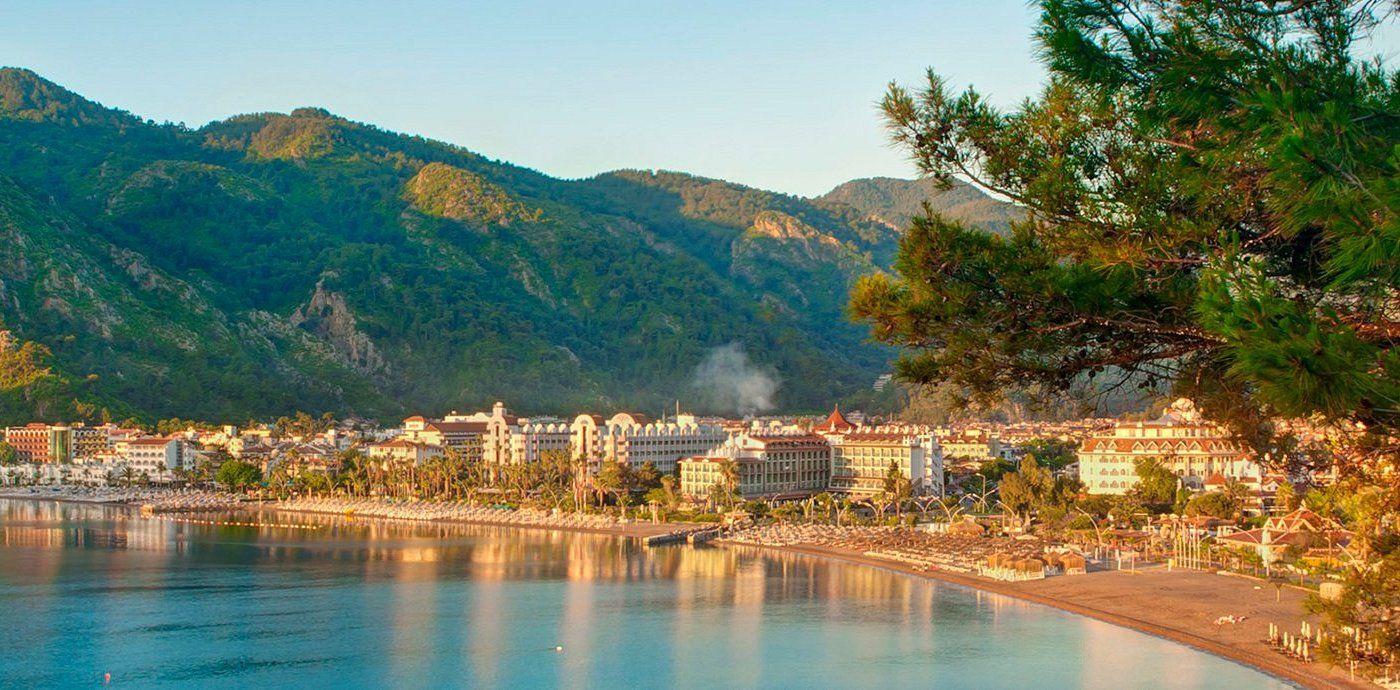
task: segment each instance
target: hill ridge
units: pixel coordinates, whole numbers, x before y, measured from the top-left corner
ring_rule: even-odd
[[[48,262],[43,273],[0,270],[0,324],[53,350],[54,363],[74,384],[50,392],[43,410],[34,405],[35,394],[0,393],[0,422],[36,415],[76,419],[105,407],[158,416],[238,418],[288,413],[297,407],[381,417],[411,410],[464,409],[502,399],[531,411],[565,413],[588,409],[656,409],[677,398],[695,401],[698,412],[733,412],[703,407],[710,381],[697,379],[696,368],[713,349],[739,343],[755,367],[781,380],[776,403],[784,409],[820,409],[831,399],[863,394],[893,355],[845,317],[847,290],[858,276],[888,268],[900,230],[847,203],[795,196],[673,171],[614,171],[567,181],[449,144],[385,130],[309,106],[281,113],[237,115],[194,129],[150,122],[93,104],[32,73],[0,75],[24,106],[0,111],[0,191],[0,231],[40,239]],[[100,328],[112,318],[139,316],[144,339],[121,338]],[[53,300],[82,270],[92,272],[91,295]],[[143,290],[133,273],[183,286],[184,297]],[[126,259],[93,263],[80,257],[99,245]],[[67,241],[43,228],[66,227]]]

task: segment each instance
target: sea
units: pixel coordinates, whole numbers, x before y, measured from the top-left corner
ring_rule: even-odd
[[[1293,686],[1242,665],[1142,633],[995,594],[847,562],[745,547],[645,546],[633,539],[572,532],[277,513],[235,512],[146,517],[127,507],[0,498],[0,687],[451,688],[1280,688]]]

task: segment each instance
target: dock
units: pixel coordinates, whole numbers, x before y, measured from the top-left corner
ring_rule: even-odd
[[[657,546],[682,543],[697,544],[702,544],[721,535],[718,527],[706,527],[696,528],[692,527],[649,536],[642,539],[645,546]]]

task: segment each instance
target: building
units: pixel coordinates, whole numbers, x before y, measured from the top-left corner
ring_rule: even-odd
[[[967,429],[955,430],[940,430],[936,437],[941,447],[943,456],[948,461],[970,466],[978,466],[990,460],[1005,457],[1000,437],[991,431],[982,429]]]
[[[445,420],[435,421],[422,417],[410,417],[403,421],[403,432],[398,438],[423,444],[440,446],[445,451],[449,449],[459,453],[469,462],[480,462],[483,457],[489,423],[475,418],[455,418],[451,421]]]
[[[402,438],[397,438],[387,441],[371,444],[369,450],[369,457],[387,462],[408,463],[419,465],[429,460],[445,455],[445,451],[442,446],[407,440]]]
[[[1265,563],[1272,563],[1280,559],[1290,547],[1303,559],[1333,564],[1342,558],[1345,550],[1351,543],[1353,535],[1334,520],[1326,518],[1306,509],[1300,509],[1286,515],[1267,518],[1262,528],[1232,533],[1216,538],[1223,545],[1257,553]]]
[[[877,428],[827,436],[832,448],[832,460],[830,486],[831,491],[871,497],[884,491],[885,481],[892,463],[910,480],[913,495],[943,495],[943,455],[939,443],[932,434],[920,435],[894,429]]]
[[[732,462],[737,476],[736,492],[744,499],[767,498],[782,500],[806,497],[825,490],[830,480],[831,460],[831,446],[823,436],[807,433],[769,434],[745,433],[730,439],[712,452],[679,461],[681,494],[700,500],[708,497],[716,484],[725,485],[725,466]]]
[[[343,464],[337,448],[326,441],[318,440],[308,442],[288,444],[277,449],[277,457],[280,462],[286,463],[293,472],[299,474],[304,472],[327,475],[334,475],[339,472]],[[266,462],[265,472],[269,472],[278,462]]]
[[[107,449],[107,435],[103,429],[80,424],[68,425],[52,425],[41,423],[31,423],[21,427],[9,427],[5,429],[4,440],[15,449],[20,460],[25,462],[69,464],[76,458],[92,456]]]
[[[174,471],[183,468],[184,463],[182,442],[174,438],[152,437],[119,441],[115,449],[117,466],[121,468],[130,468],[138,475],[153,481],[168,481],[174,478]]]
[[[839,405],[834,407],[832,413],[821,423],[814,426],[812,432],[820,434],[841,434],[850,432],[856,430],[856,425],[848,420],[840,411]]]
[[[561,419],[549,417],[531,419],[512,415],[501,402],[496,402],[487,425],[485,457],[486,462],[499,465],[536,464],[552,453],[568,461],[572,461],[573,432],[570,425]]]
[[[90,427],[80,424],[76,424],[71,427],[71,446],[73,459],[93,457],[109,449],[109,437],[106,429],[99,427]]]
[[[579,415],[569,427],[574,452],[594,464],[604,460],[614,460],[638,469],[650,461],[662,473],[673,473],[682,458],[704,455],[727,440],[730,434],[722,425],[701,422],[693,415],[681,414],[671,421],[652,422],[642,414],[619,413],[604,421],[594,415]]]
[[[1091,436],[1083,442],[1078,453],[1079,477],[1088,492],[1094,494],[1124,494],[1137,485],[1136,461],[1145,458],[1156,460],[1179,477],[1183,487],[1201,491],[1215,474],[1217,483],[1231,479],[1258,486],[1263,471],[1247,452],[1221,427],[1203,420],[1191,400],[1181,399],[1173,403],[1157,420],[1141,422],[1120,422],[1111,429]]]

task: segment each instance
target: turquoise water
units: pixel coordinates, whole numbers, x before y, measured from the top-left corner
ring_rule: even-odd
[[[8,688],[98,686],[109,672],[112,686],[309,687],[632,687],[1247,688],[1288,686],[1245,667],[1152,637],[1008,598],[850,564],[750,550],[676,547],[649,549],[612,537],[472,526],[421,525],[285,515],[278,520],[319,526],[313,530],[202,526],[141,517],[123,508],[0,499],[0,684]]]

